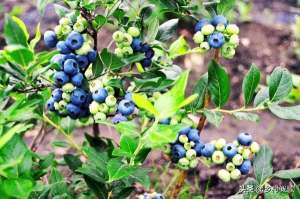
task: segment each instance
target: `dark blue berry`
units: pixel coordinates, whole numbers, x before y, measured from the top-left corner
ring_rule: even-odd
[[[55,82],[57,86],[61,86],[69,82],[69,76],[65,73],[62,71],[57,71],[56,73],[55,71],[54,78]]]
[[[145,57],[149,59],[152,59],[155,53],[153,49],[151,47],[149,50],[145,52]]]
[[[237,168],[241,171],[241,172],[244,176],[245,175],[249,173],[251,168],[251,161],[249,160],[245,160],[242,164],[242,165]]]
[[[182,129],[179,131],[179,136],[182,135],[187,135],[191,129],[191,127],[187,127]]]
[[[189,139],[189,141],[198,142],[200,141],[199,131],[195,129],[191,129],[187,135]]]
[[[69,115],[72,119],[76,119],[79,118],[81,110],[80,107],[79,107],[75,105],[70,103],[71,104],[67,104],[66,109]]]
[[[58,41],[57,38],[56,33],[53,31],[46,31],[44,34],[44,39],[45,45],[49,48],[54,48],[56,45]]]
[[[73,50],[77,50],[77,49],[81,48],[84,42],[84,38],[83,37],[80,33],[74,31],[72,32],[68,35],[68,36],[66,40],[66,44],[69,48]]]
[[[92,62],[96,61],[97,53],[97,51],[93,50],[94,51],[90,51],[87,56],[88,56],[88,60],[91,62]]]
[[[125,100],[125,99],[121,101],[120,102],[118,106],[118,110],[122,115],[126,116],[130,115],[134,112],[135,108],[135,105],[131,102],[133,101]]]
[[[171,149],[172,157],[175,160],[179,160],[181,158],[185,157],[186,153],[186,151],[184,147],[180,144],[177,144],[173,145]]]
[[[93,94],[92,96],[95,101],[101,103],[103,103],[107,97],[108,95],[108,91],[106,89],[102,88],[101,88],[97,90],[93,93]]]
[[[194,147],[194,149],[197,153],[197,156],[201,156],[203,147],[204,147],[204,144],[200,141],[201,142],[197,142]]]
[[[216,26],[220,24],[225,25],[225,27],[228,23],[227,19],[223,16],[222,15],[218,15],[214,17],[211,22],[212,25]]]
[[[47,102],[47,108],[48,110],[53,112],[54,110],[55,112],[55,107],[54,106],[55,100],[52,98],[50,98]]]
[[[196,32],[201,31],[202,27],[208,24],[210,24],[209,20],[205,19],[200,19],[202,20],[198,20],[200,21],[196,23],[198,24],[196,24],[194,29],[195,31]]]
[[[152,61],[153,60],[149,59],[146,58],[141,61],[142,66],[146,68],[151,66],[152,62]]]
[[[88,57],[83,55],[77,55],[76,58],[78,64],[80,69],[83,70],[84,70],[88,67],[89,63]]]
[[[238,141],[241,145],[248,146],[252,143],[253,139],[252,141],[252,136],[250,134],[246,133],[240,133],[238,136]]]
[[[52,93],[52,98],[55,99],[53,100],[57,102],[61,100],[62,98],[63,90],[59,88],[57,88],[53,90]]]
[[[84,105],[84,102],[85,104],[87,97],[87,93],[82,89],[78,88],[74,90],[71,95],[71,103],[75,105],[80,106]]]
[[[74,86],[78,87],[82,86],[84,81],[84,77],[82,73],[78,72],[80,73],[78,73],[72,77],[71,81]]]
[[[78,64],[76,60],[72,59],[68,59],[64,62],[64,66],[63,68],[65,73],[69,75],[74,75],[79,72]]]
[[[142,50],[142,45],[143,45],[141,40],[138,38],[134,38],[131,45],[132,49],[137,52],[141,52]]]
[[[112,119],[112,123],[116,124],[122,122],[127,121],[127,118],[121,114],[116,114]]]
[[[57,50],[62,54],[67,54],[71,53],[71,48],[70,50],[64,41],[59,41],[56,46]]]
[[[223,34],[219,32],[215,32],[208,37],[208,41],[209,45],[213,48],[218,48],[222,47],[222,46],[225,42],[225,38]]]
[[[202,155],[206,157],[211,157],[215,150],[215,148],[213,144],[209,143],[205,144],[201,152]]]
[[[233,158],[237,153],[237,148],[232,144],[226,144],[223,148],[223,152],[225,156],[229,158]]]
[[[57,54],[53,56],[50,61],[51,64],[56,64],[62,68],[63,66],[63,64],[65,60],[65,55],[61,54]]]

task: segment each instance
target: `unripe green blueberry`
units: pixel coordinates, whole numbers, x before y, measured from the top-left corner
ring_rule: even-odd
[[[127,47],[125,47],[121,49],[124,56],[129,56],[129,55],[133,54],[133,49],[129,46]]]
[[[104,113],[108,113],[109,109],[108,105],[104,104],[106,103],[101,103],[99,106],[99,111]]]
[[[195,145],[195,142],[191,141],[192,142],[189,142],[192,147],[196,146]]]
[[[80,23],[76,22],[73,27],[73,30],[80,33],[84,31],[86,28],[82,23]]]
[[[58,111],[60,107],[58,102],[55,102],[54,105],[55,110],[57,110]]]
[[[230,43],[225,43],[221,48],[221,53],[224,58],[231,59],[233,58],[236,52],[235,49],[235,45]]]
[[[238,147],[239,146],[239,142],[236,140],[234,140],[233,143],[234,146]]]
[[[90,79],[94,76],[93,72],[92,67],[89,67],[93,64],[90,64],[90,65],[87,69],[84,74],[87,79]]]
[[[187,158],[182,158],[180,159],[179,159],[178,163],[181,168],[187,168],[187,170],[190,162]]]
[[[251,146],[250,144],[250,148],[252,152],[253,153],[258,153],[260,149],[260,145],[256,142],[252,142]]]
[[[63,37],[62,26],[63,25],[59,25],[55,27],[54,30],[56,34],[59,39]]]
[[[167,144],[163,146],[163,152],[167,154],[170,154],[171,152],[171,145],[169,144]]]
[[[85,42],[80,49],[79,49],[75,51],[76,53],[76,54],[80,55],[84,55],[89,54],[87,53],[93,50],[93,49],[89,43],[87,42]]]
[[[113,107],[109,107],[109,113],[111,114],[115,114],[117,111],[117,106],[111,106]]]
[[[70,102],[71,97],[72,96],[68,93],[63,92],[62,97],[65,102]]]
[[[120,31],[117,31],[113,33],[112,37],[115,42],[122,42],[124,38],[124,33]]]
[[[230,175],[231,179],[235,180],[239,180],[241,176],[241,171],[238,169],[233,169],[235,170],[231,171]]]
[[[226,140],[223,138],[221,138],[217,140],[215,144],[215,148],[218,150],[221,150],[226,144]]]
[[[187,149],[186,155],[187,159],[191,160],[196,158],[196,151],[193,149],[189,149],[188,151]]]
[[[133,39],[131,35],[127,33],[124,33],[123,43],[128,46],[130,46],[132,42]]]
[[[230,182],[230,178],[231,178],[230,174],[227,170],[223,169],[222,169],[218,171],[218,175],[219,179],[220,179],[224,182]]]
[[[60,19],[59,22],[60,25],[71,25],[72,23],[70,19],[66,17],[64,17]]]
[[[212,156],[212,161],[216,164],[223,164],[225,162],[226,158],[223,152],[221,151],[215,151]]]
[[[235,34],[239,34],[239,27],[235,24],[229,24],[226,28],[226,32],[231,35]]]
[[[210,48],[210,46],[208,42],[203,42],[200,44],[200,48],[203,52],[207,52]]]
[[[201,30],[202,34],[205,35],[209,35],[213,33],[215,29],[215,27],[213,25],[209,24],[205,25],[204,25]]]
[[[63,92],[67,93],[71,93],[74,89],[75,91],[75,88],[73,84],[69,83],[66,84],[62,87],[63,91]]]
[[[66,106],[67,106],[67,102],[63,101],[65,100],[60,100],[62,101],[59,101],[59,110],[65,110]]]
[[[136,27],[130,27],[128,30],[128,34],[132,36],[133,37],[138,37],[140,34],[140,32],[138,28]]]
[[[237,150],[239,154],[242,154],[244,149],[244,147],[242,146],[238,146]]]
[[[232,159],[232,163],[237,166],[239,166],[243,163],[243,159],[242,155],[238,154],[236,154]]]
[[[116,105],[117,101],[117,99],[112,95],[108,95],[105,101],[106,104],[110,107],[112,107]]]
[[[100,104],[98,102],[94,101],[89,105],[89,107],[90,113],[94,115],[99,112],[100,108]]]
[[[184,143],[188,143],[189,140],[187,136],[185,135],[180,135],[179,137],[179,141],[184,144]]]
[[[114,95],[115,93],[115,91],[113,87],[109,86],[105,86],[106,91],[107,89],[108,95]],[[107,85],[107,84],[106,83],[106,85]]]
[[[122,58],[124,56],[123,53],[122,49],[120,48],[116,48],[114,54],[115,52],[116,56]]]
[[[93,49],[94,45],[94,40],[92,36],[88,34],[84,34],[82,35],[84,39],[84,42],[89,44]]]
[[[196,168],[198,164],[198,159],[194,159],[190,160],[190,162],[189,167],[192,168]]]
[[[236,48],[239,44],[239,36],[235,34],[231,36],[229,40],[229,43],[234,45]]]
[[[247,148],[244,148],[243,153],[242,152],[243,159],[249,159],[251,156],[251,150]]]
[[[106,114],[102,113],[103,112],[99,112],[94,115],[94,119],[97,121],[105,121],[106,119]]]
[[[217,31],[220,32],[224,32],[226,28],[224,24],[218,24],[216,28]]]
[[[235,169],[235,165],[231,162],[228,162],[226,165],[226,169],[230,172],[234,170]]]
[[[72,32],[72,30],[71,26],[67,25],[63,25],[62,27],[62,31],[61,29],[63,35],[67,35]]]
[[[83,16],[79,15],[77,18],[77,23],[80,23],[83,24],[86,28],[88,24],[88,22]]]
[[[184,143],[184,147],[186,150],[190,150],[192,147],[190,143],[189,142],[185,142],[187,143]]]
[[[94,80],[89,83],[89,87],[92,93],[93,92],[94,92],[99,89],[103,88],[103,84],[101,80],[99,79],[95,79],[97,80]]]
[[[103,78],[101,80],[103,84],[103,86],[109,86],[109,83],[112,78],[111,77],[111,76],[106,75],[101,77]]]
[[[193,39],[195,43],[199,44],[203,42],[204,40],[204,36],[199,30],[198,32],[194,34]]]

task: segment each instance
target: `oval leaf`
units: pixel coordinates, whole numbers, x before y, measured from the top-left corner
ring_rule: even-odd
[[[253,64],[248,72],[245,77],[243,83],[243,88],[244,100],[244,104],[247,105],[251,103],[256,89],[260,81],[260,72],[258,68]]]

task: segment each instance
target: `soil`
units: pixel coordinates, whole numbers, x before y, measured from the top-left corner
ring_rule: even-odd
[[[284,1],[286,0],[254,0],[254,8],[251,14],[253,21],[239,24],[241,32],[241,43],[234,58],[235,59],[222,61],[222,63],[227,69],[230,75],[233,88],[231,94],[231,103],[227,105],[227,108],[236,108],[241,106],[241,87],[242,79],[252,63],[255,63],[265,75],[269,74],[276,66],[281,66],[286,67],[296,74],[300,74],[300,62],[293,53],[293,39],[290,28],[290,24],[293,20],[295,14],[299,13],[300,8],[296,6],[296,0]],[[203,140],[208,141],[221,137],[223,137],[230,141],[234,139],[240,131],[245,131],[250,132],[259,143],[264,143],[270,145],[274,152],[274,170],[295,168],[300,166],[300,123],[295,121],[280,120],[267,111],[259,114],[262,120],[258,123],[243,121],[238,121],[234,118],[226,116],[219,129],[207,124],[202,134]],[[237,182],[226,184],[220,182],[216,176],[216,168],[207,168],[201,164],[195,172],[189,173],[188,180],[192,187],[191,193],[198,192],[194,183],[198,183],[202,194],[208,181],[210,181],[208,196],[209,199],[223,199],[237,192],[244,179]],[[54,27],[58,19],[54,13],[53,7],[48,6],[43,18],[38,12],[32,1],[26,0],[5,0],[1,3],[4,8],[4,12],[0,14],[0,30],[2,31],[3,18],[4,14],[11,10],[13,5],[22,5],[25,13],[20,16],[29,27],[32,36],[36,25],[41,20],[42,31]],[[207,70],[206,65],[209,59],[209,56],[190,55],[182,59],[180,64],[185,68],[190,68],[192,71],[189,86],[189,91],[200,76]],[[38,152],[46,154],[54,150],[58,156],[64,154],[66,150],[50,147],[51,140],[63,138],[55,133],[51,133],[46,136],[45,140],[38,149]],[[158,168],[162,168],[166,163],[159,152],[155,152],[148,156],[146,166],[150,166],[153,162]],[[110,40],[111,30],[105,29],[98,35],[100,48],[107,46]],[[166,175],[160,176],[159,170],[151,175],[154,181],[161,181],[162,185],[166,185],[170,180],[173,174],[173,169]],[[102,135],[116,139],[118,139],[117,134],[111,128],[101,127]],[[79,129],[74,132],[77,141],[82,142],[84,132],[91,132],[90,128]],[[27,133],[26,138],[29,144],[38,130]],[[282,185],[289,182],[279,180],[275,180],[270,184],[277,185]],[[0,36],[0,46],[4,46],[4,40]],[[157,191],[164,191],[159,186]],[[263,83],[267,76],[263,76]],[[182,30],[178,32],[187,31],[188,30]],[[300,180],[295,182],[299,184]]]

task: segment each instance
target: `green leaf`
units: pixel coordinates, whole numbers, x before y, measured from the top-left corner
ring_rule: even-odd
[[[252,64],[250,69],[246,75],[243,81],[243,88],[244,100],[244,104],[247,105],[251,103],[256,89],[260,81],[260,72],[256,65]]]
[[[194,94],[198,94],[197,100],[196,98],[192,104],[188,107],[194,112],[199,109],[203,107],[204,103],[205,96],[207,89],[208,79],[208,75],[207,73],[200,77],[200,78],[197,82],[194,88],[193,89],[192,93]]]
[[[220,107],[224,106],[228,99],[230,94],[230,82],[229,77],[224,68],[217,63],[217,62],[213,60],[209,63],[208,70],[208,90],[211,96],[212,100],[216,106]]]
[[[67,16],[65,15],[71,12],[70,11],[68,8],[67,8],[58,4],[54,4],[54,8],[56,13],[59,17],[60,18]]]
[[[29,46],[28,45],[28,42],[29,34],[24,23],[18,18],[13,16],[5,15],[4,26],[4,34],[6,41],[7,44],[10,45],[14,45],[12,44],[18,45],[22,45],[25,47]]]
[[[209,122],[216,126],[217,127],[219,127],[224,118],[223,114],[219,112],[215,111],[211,111],[207,109],[204,109],[204,114],[206,117],[208,121]]]
[[[234,117],[235,117],[240,120],[246,120],[254,122],[259,122],[260,120],[260,119],[259,115],[253,113],[241,112],[235,112],[237,113],[233,113]]]
[[[256,95],[254,101],[254,106],[257,107],[265,102],[269,100],[269,88],[265,87],[262,87]]]
[[[139,134],[138,126],[135,122],[129,121],[124,121],[126,122],[122,122],[115,125],[116,130],[122,135],[131,137],[135,138],[133,137],[137,137],[141,134]]]
[[[149,28],[148,29],[145,40],[148,43],[152,43],[155,39],[158,33],[159,29],[159,20],[155,17],[153,17],[149,22],[149,24],[147,24]]]
[[[276,68],[275,68],[271,75],[268,83],[269,87],[269,97],[272,102],[276,102],[282,100],[286,97],[287,97],[289,93],[293,86],[292,79],[292,78],[288,70],[284,68],[278,67]]]
[[[133,155],[138,145],[139,141],[139,139],[133,138],[126,136],[122,136],[120,140],[120,148],[118,149],[114,149],[113,154],[115,156],[126,157],[131,158]]]
[[[38,25],[36,27],[36,32],[35,30],[36,34],[35,36],[30,42],[30,47],[33,51],[34,49],[39,41],[40,41],[42,34],[41,36],[40,23],[38,23]]]
[[[235,0],[221,0],[220,3],[217,4],[217,13],[221,15],[225,15],[229,13],[229,11],[230,11],[234,8],[235,4]]]
[[[66,193],[68,193],[68,187],[65,181],[63,176],[56,168],[52,168],[51,171],[49,178],[49,182],[51,185],[51,187],[50,192],[52,197]]]
[[[158,40],[162,42],[166,42],[168,40],[172,38],[172,36],[176,35],[177,28],[179,20],[180,19],[170,19],[159,26],[158,32],[157,39]]]
[[[269,110],[275,115],[280,118],[290,120],[300,120],[300,105],[287,107],[282,107],[276,104],[272,104],[269,106]]]
[[[98,30],[107,22],[107,18],[102,15],[97,15],[94,20],[93,23],[94,28]]]
[[[80,158],[76,156],[71,154],[66,154],[63,156],[66,163],[72,171],[75,171],[82,166],[82,163],[80,159],[78,159]]]
[[[296,199],[300,198],[300,188],[297,186],[295,186],[292,193],[292,199]]]
[[[168,51],[169,53],[170,58],[174,59],[175,58],[179,56],[185,55],[190,49],[190,47],[186,40],[185,40],[184,36],[180,36],[178,39],[171,44]]]
[[[25,67],[28,66],[29,63],[33,61],[34,57],[34,55],[32,51],[28,48],[25,47],[21,45],[9,45],[5,47],[5,51],[4,52],[7,59],[11,61],[21,65]]]
[[[11,197],[12,198],[28,198],[28,197],[31,192],[33,188],[33,183],[31,180],[22,178],[17,178],[19,179],[7,179],[1,182],[0,180],[0,186],[4,191],[6,195]]]
[[[108,68],[114,71],[117,70],[118,70],[124,66],[125,66],[128,64],[124,62],[118,57],[114,54],[110,52],[105,48],[106,49],[103,49],[100,55],[100,58],[103,64],[104,68]]]
[[[295,168],[297,169],[284,170],[280,170],[274,173],[273,176],[277,177],[278,178],[285,179],[289,179],[300,178],[300,168]]]
[[[116,159],[112,159],[108,162],[107,167],[108,172],[109,176],[109,182],[111,182],[122,179],[123,178],[127,177],[134,173],[136,169],[136,167],[130,166],[123,163],[122,163],[121,159],[117,158]]]
[[[262,185],[265,181],[265,180],[271,176],[273,172],[272,161],[272,155],[273,157],[272,151],[268,146],[264,145],[262,145],[261,149],[255,157],[254,160],[254,172],[257,180],[260,185]]]
[[[251,178],[247,178],[244,184],[242,185],[243,189],[241,191],[243,194],[243,199],[252,199],[257,198],[255,197],[259,194],[255,191],[255,189],[256,191],[259,186],[259,184],[255,179]]]
[[[94,79],[95,78],[101,76],[101,75],[103,71],[105,66],[104,65],[100,58],[100,56],[97,52],[97,57],[95,62],[92,65],[92,70]]]
[[[264,194],[265,198],[266,199],[290,199],[289,194],[288,192],[268,192]]]
[[[134,102],[139,108],[147,110],[149,112],[154,115],[158,115],[159,114],[157,110],[153,105],[149,99],[148,99],[146,95],[138,94],[134,94],[133,93],[132,98]]]

